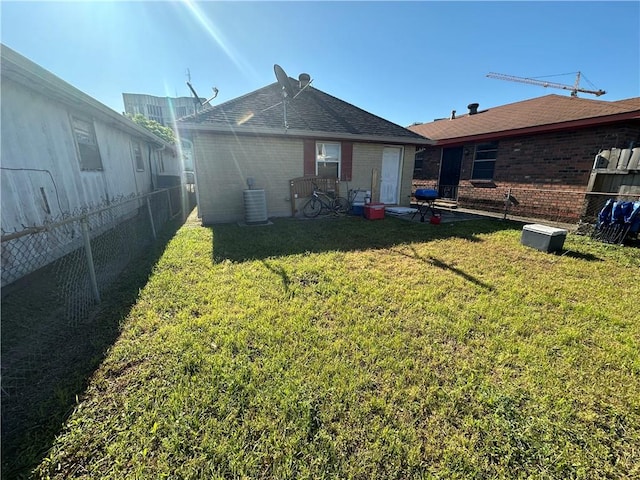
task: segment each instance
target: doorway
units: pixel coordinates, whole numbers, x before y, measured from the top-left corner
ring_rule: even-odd
[[[457,200],[458,186],[460,178],[463,152],[463,146],[450,148],[443,148],[442,157],[438,185],[438,196],[443,199]]]
[[[402,147],[385,147],[383,151],[381,174],[380,195],[380,202],[386,204],[398,204],[399,192],[402,151]]]

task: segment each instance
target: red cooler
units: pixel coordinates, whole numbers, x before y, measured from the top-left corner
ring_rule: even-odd
[[[385,215],[385,205],[382,203],[370,203],[364,205],[364,215],[366,219],[372,220],[379,219],[383,219]]]

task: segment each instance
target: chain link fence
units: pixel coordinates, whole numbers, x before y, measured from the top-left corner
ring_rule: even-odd
[[[107,287],[120,270],[146,245],[155,239],[158,230],[172,217],[182,213],[182,187],[175,187],[140,196],[134,196],[112,201],[107,205],[49,221],[46,225],[26,227],[22,230],[9,233],[2,231],[2,268],[1,279],[3,289],[28,275],[54,263],[56,271],[61,273],[69,270],[70,274],[64,276],[78,278],[77,284],[92,284],[86,278],[92,271],[96,272],[95,285],[96,289]]]
[[[104,346],[104,328],[113,328],[91,320],[100,305],[118,284],[118,280],[129,264],[147,251],[167,224],[183,221],[187,212],[193,207],[193,196],[179,186],[145,195],[123,198],[84,212],[76,212],[43,225],[27,227],[20,231],[2,233],[2,368],[2,423],[3,451],[18,436],[23,425],[17,418],[23,413],[24,405],[39,389],[55,396],[63,387],[53,384],[53,379],[83,368],[73,362],[84,362]]]
[[[481,186],[460,185],[455,187],[438,186],[436,182],[424,181],[413,181],[413,191],[419,188],[429,188],[438,190],[442,199],[443,192],[449,192],[450,201],[458,208],[474,210],[505,218],[528,221],[537,220],[570,226],[574,226],[576,233],[589,234],[593,231],[599,213],[608,199],[631,201],[640,201],[640,194],[629,194],[594,192],[566,189],[510,187],[496,187],[492,184]]]

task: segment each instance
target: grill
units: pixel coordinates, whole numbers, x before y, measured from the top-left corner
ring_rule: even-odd
[[[434,189],[417,189],[414,194],[414,196],[418,203],[418,210],[413,214],[412,218],[414,218],[416,214],[420,213],[420,222],[424,222],[426,214],[430,211],[432,215],[432,220],[437,217],[438,221],[432,221],[432,223],[439,223],[440,216],[434,207],[434,202],[438,197],[438,192]]]
[[[417,189],[414,195],[416,200],[424,202],[427,201],[433,201],[438,198],[438,194],[437,190],[433,189]]]

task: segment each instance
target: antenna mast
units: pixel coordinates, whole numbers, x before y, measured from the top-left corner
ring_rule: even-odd
[[[285,72],[279,65],[275,64],[274,67],[274,72],[277,80],[282,89],[283,101],[282,100],[284,115],[284,126],[285,130],[289,128],[287,120],[287,106],[288,98],[295,99],[295,92],[293,88],[290,83],[288,75]]]
[[[192,93],[194,97],[194,108],[196,115],[198,112],[198,106],[199,104],[202,108],[218,96],[219,91],[216,87],[212,87],[213,92],[213,96],[208,99],[204,101],[201,100],[191,83],[191,79],[190,70],[187,68],[186,75],[188,79],[186,83]]]
[[[581,76],[581,72],[577,72],[576,78],[574,86],[557,83],[544,81],[532,78],[521,77],[491,72],[486,77],[502,80],[511,81],[541,86],[546,88],[547,87],[569,90],[572,97],[577,97],[578,92],[591,94],[598,97],[607,93],[602,89],[597,90],[591,90],[580,88],[579,85]]]

